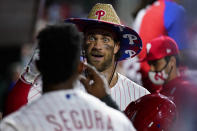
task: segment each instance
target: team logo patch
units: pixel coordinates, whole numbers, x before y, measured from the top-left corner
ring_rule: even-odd
[[[171,49],[166,49],[167,54],[171,53]]]
[[[125,34],[124,33],[123,38],[128,39],[129,39],[129,44],[131,45],[135,44],[134,41],[135,40],[137,40],[137,37],[135,35],[129,34]]]
[[[147,54],[149,54],[151,46],[150,42],[149,44],[148,42],[146,46],[147,52]]]
[[[129,56],[129,58],[135,55],[137,53],[135,51],[131,50],[125,50],[125,54],[128,54]]]
[[[97,13],[94,15],[98,16],[98,20],[102,19],[100,18],[102,17],[107,13],[103,10],[99,10],[95,12]]]
[[[69,98],[70,100],[71,96],[70,94],[66,94],[65,96],[68,100]]]

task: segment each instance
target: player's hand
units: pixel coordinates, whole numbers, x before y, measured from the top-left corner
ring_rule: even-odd
[[[36,63],[35,61],[39,59],[39,49],[35,49],[35,50],[29,62],[23,72],[21,76],[21,77],[25,82],[33,84],[39,76],[40,75],[39,71],[38,71],[35,63]]]
[[[86,64],[84,64],[84,66],[86,73],[87,76],[86,77],[82,76],[80,78],[81,83],[83,84],[87,92],[92,95],[98,98],[102,98],[108,94],[109,92],[109,88],[107,82],[107,81],[93,66]]]

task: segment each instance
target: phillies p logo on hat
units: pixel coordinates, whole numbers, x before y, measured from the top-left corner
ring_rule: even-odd
[[[119,61],[134,57],[135,56],[141,51],[142,47],[142,43],[141,39],[137,33],[132,29],[131,28],[121,24],[120,20],[111,4],[107,4],[97,3],[91,10],[87,18],[70,18],[65,20],[65,22],[69,22],[73,23],[77,26],[80,31],[85,32],[86,29],[91,26],[98,26],[100,25],[105,26],[109,28],[114,32],[117,33],[118,38],[119,36],[120,44],[120,51],[121,55],[119,59]]]
[[[103,10],[98,10],[100,11],[96,11],[96,15],[98,16],[98,20],[101,20],[99,19],[105,15],[105,11]]]

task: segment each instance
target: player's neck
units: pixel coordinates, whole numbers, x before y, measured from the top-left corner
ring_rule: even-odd
[[[117,68],[115,66],[115,62],[112,62],[112,64],[109,68],[102,72],[100,73],[103,74],[109,83],[110,84],[109,87],[112,88],[117,82],[118,76],[116,72],[116,70],[114,73],[114,68]]]
[[[74,77],[76,76],[72,77],[69,79],[63,82],[57,84],[51,85],[45,85],[43,82],[43,93],[47,93],[48,92],[60,90],[73,89],[74,88],[73,84],[74,85],[73,83],[76,81],[76,77]]]
[[[114,85],[115,87],[116,82],[117,84],[118,78],[118,73],[116,72],[114,72],[114,74],[109,86],[111,89]]]

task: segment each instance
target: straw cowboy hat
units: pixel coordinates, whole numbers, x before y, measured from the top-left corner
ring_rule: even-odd
[[[134,57],[135,56],[141,51],[142,47],[142,42],[138,34],[133,30],[131,28],[121,24],[120,20],[111,4],[105,4],[97,3],[92,9],[89,14],[87,18],[70,18],[65,20],[65,22],[70,22],[76,24],[76,25],[80,31],[85,32],[88,27],[93,26],[99,26],[99,25],[110,28],[117,33],[118,36],[120,41],[120,51],[121,55],[118,61]]]

